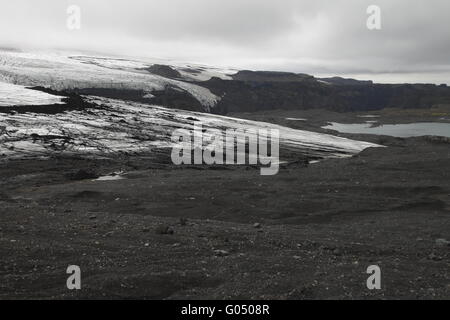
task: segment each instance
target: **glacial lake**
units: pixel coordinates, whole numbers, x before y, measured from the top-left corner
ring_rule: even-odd
[[[345,124],[332,122],[331,124],[321,128],[333,130],[343,133],[371,134],[378,135],[383,135],[406,138],[410,137],[427,136],[425,135],[450,137],[450,123],[443,123],[431,122],[389,125],[373,126],[373,123]]]

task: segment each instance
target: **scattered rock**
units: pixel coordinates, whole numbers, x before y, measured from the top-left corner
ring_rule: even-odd
[[[97,216],[93,215],[91,215],[90,217],[89,215],[89,220],[93,220],[97,219]]]
[[[449,241],[445,239],[437,239],[435,242],[436,246],[441,247],[445,247],[450,246],[450,241]]]
[[[165,225],[161,225],[156,228],[156,232],[157,234],[166,235],[173,235],[174,233],[174,229],[170,226]]]
[[[188,222],[188,219],[184,218],[180,218],[180,225],[182,226],[186,226]]]
[[[262,227],[260,223],[255,223],[253,226],[254,228],[259,229]]]
[[[424,139],[429,142],[432,143],[444,144],[448,144],[450,143],[450,139],[449,137],[437,136],[425,136]]]
[[[441,261],[442,259],[443,258],[439,256],[434,253],[430,253],[432,254],[428,255],[428,259],[434,261]]]
[[[223,257],[228,256],[231,254],[228,251],[224,250],[214,250],[215,255],[219,257]]]
[[[146,233],[150,232],[150,228],[144,227],[142,230],[142,232]]]

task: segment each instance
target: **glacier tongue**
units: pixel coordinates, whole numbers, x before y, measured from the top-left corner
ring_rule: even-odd
[[[43,156],[55,154],[97,155],[106,156],[120,153],[135,154],[149,153],[153,148],[171,148],[173,144],[171,137],[173,130],[180,128],[191,130],[194,125],[194,121],[199,120],[204,129],[215,128],[223,132],[227,129],[248,129],[271,128],[280,130],[280,147],[288,149],[299,155],[318,158],[345,157],[358,153],[366,148],[379,146],[374,144],[306,131],[296,130],[272,124],[188,111],[169,109],[161,107],[104,98],[92,97],[85,97],[86,100],[97,107],[79,111],[68,111],[56,114],[39,114],[35,113],[13,114],[0,113],[0,121],[3,125],[0,130],[0,154],[4,159]]]

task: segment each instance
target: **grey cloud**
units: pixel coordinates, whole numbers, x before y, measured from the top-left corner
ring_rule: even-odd
[[[138,0],[43,0],[37,1],[18,0],[2,4],[0,14],[0,45],[56,47],[83,50],[92,50],[128,55],[165,57],[246,68],[286,70],[316,74],[326,74],[374,76],[383,81],[408,81],[410,74],[423,75],[423,82],[442,81],[450,74],[448,58],[450,51],[450,23],[447,17],[450,7],[449,0],[318,0],[314,1],[296,0]],[[65,28],[66,9],[69,4],[78,4],[82,10],[82,31],[71,32]],[[379,5],[382,10],[382,31],[369,31],[366,27],[366,7],[371,4]]]

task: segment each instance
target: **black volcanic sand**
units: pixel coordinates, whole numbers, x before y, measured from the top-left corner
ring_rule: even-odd
[[[163,155],[151,159],[142,157],[102,160],[66,158],[3,162],[0,166],[0,298],[125,298],[168,299],[190,298],[223,299],[233,298],[292,299],[355,299],[359,298],[432,299],[450,299],[450,247],[443,239],[450,241],[450,143],[429,138],[401,139],[371,136],[358,136],[367,141],[378,141],[382,138],[387,148],[368,149],[354,158],[329,160],[307,166],[286,164],[274,177],[261,177],[257,168],[243,167],[210,168],[204,167],[175,168],[169,165]],[[80,265],[82,272],[82,290],[75,292],[66,289],[67,265]],[[382,272],[382,291],[371,291],[366,288],[367,266],[380,265]],[[94,177],[118,170],[127,171],[126,179],[114,181],[91,181]],[[280,111],[265,119],[270,120],[293,116]],[[319,113],[310,123],[319,124],[325,116]],[[351,122],[355,114],[347,114]]]

